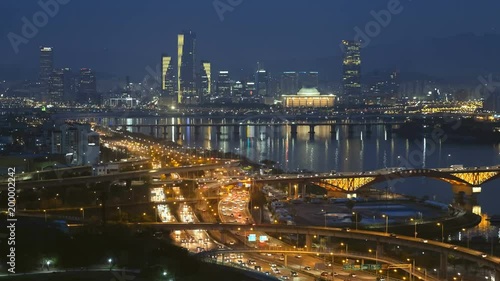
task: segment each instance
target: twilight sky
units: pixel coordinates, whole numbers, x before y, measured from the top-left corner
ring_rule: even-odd
[[[34,37],[19,45],[19,52],[15,54],[8,37],[9,32],[22,36],[23,16],[33,23],[33,15],[43,10],[36,0],[1,0],[0,5],[0,67],[12,66],[34,69],[38,68],[38,46],[45,45],[55,47],[55,66],[60,67],[91,67],[98,71],[122,75],[130,74],[133,79],[138,79],[146,73],[146,66],[155,67],[162,53],[176,54],[176,34],[183,29],[191,29],[197,33],[198,59],[209,59],[217,69],[225,68],[232,70],[241,68],[252,69],[257,60],[272,60],[311,59],[337,55],[341,52],[338,46],[341,39],[352,39],[355,35],[354,27],[365,28],[366,24],[375,19],[369,12],[387,9],[388,3],[397,0],[217,0],[221,3],[242,2],[231,11],[224,13],[222,22],[214,7],[215,0],[58,0],[69,3],[59,6],[59,11],[42,26]],[[380,34],[372,39],[368,47],[405,40],[416,40],[432,37],[444,37],[466,32],[483,33],[500,31],[500,20],[498,16],[500,1],[492,0],[479,1],[461,0],[446,1],[424,0],[400,0],[401,13],[393,16],[387,27],[382,27]],[[51,2],[57,0],[40,0],[40,2]]]

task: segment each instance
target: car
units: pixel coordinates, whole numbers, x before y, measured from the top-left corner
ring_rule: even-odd
[[[328,272],[324,271],[321,273],[322,278],[323,277],[326,277],[330,275]]]
[[[429,240],[425,239],[420,240],[424,243],[428,243],[428,241]]]
[[[456,250],[459,248],[457,246],[453,245],[454,246],[450,246],[450,249]]]
[[[305,265],[304,270],[308,271],[312,269],[311,268],[310,266],[306,266]]]
[[[284,261],[285,259],[285,257],[284,256],[280,256],[279,259],[280,261]]]
[[[338,273],[337,272],[333,272],[333,276],[338,276]]]
[[[262,270],[261,266],[257,265],[253,267],[255,268],[254,269],[257,271],[261,271]]]
[[[270,273],[271,272],[267,271],[266,270],[265,275],[270,275]]]
[[[282,278],[280,279],[284,280],[288,280],[291,279],[287,276],[284,275],[280,277]]]
[[[291,271],[291,276],[294,277],[298,277],[298,273],[294,271]]]
[[[352,277],[356,277],[357,275],[354,273],[352,273],[348,276]]]
[[[350,228],[342,228],[343,231],[349,232],[350,230]]]
[[[299,259],[303,257],[299,254],[294,257],[298,259]]]
[[[487,254],[484,254],[484,253],[480,255],[482,258],[486,258],[487,256]]]
[[[390,237],[397,238],[397,235],[394,233],[390,233]]]
[[[332,263],[330,262],[328,262],[324,264],[328,267],[332,267]]]

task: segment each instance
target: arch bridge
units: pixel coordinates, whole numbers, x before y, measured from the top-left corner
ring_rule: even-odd
[[[500,175],[500,166],[494,166],[490,167],[452,168],[422,169],[413,169],[397,168],[355,173],[349,172],[345,173],[325,174],[298,174],[271,176],[262,177],[255,180],[256,183],[314,183],[328,190],[346,192],[355,192],[361,189],[369,187],[377,183],[391,181],[401,181],[413,177],[426,177],[446,182],[451,185],[454,193],[463,193],[469,196],[481,192],[481,186],[490,181],[497,179]]]

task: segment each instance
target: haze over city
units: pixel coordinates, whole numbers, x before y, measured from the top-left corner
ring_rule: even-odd
[[[340,1],[187,0],[183,1],[9,0],[0,2],[0,160],[0,280],[101,281],[179,280],[410,281],[500,281],[500,80],[499,2],[386,0]]]

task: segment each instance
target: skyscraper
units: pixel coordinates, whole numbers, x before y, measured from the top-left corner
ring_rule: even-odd
[[[205,102],[210,97],[212,93],[212,89],[211,84],[212,86],[211,75],[211,63],[207,61],[201,61],[200,77],[199,86],[199,94],[202,101]]]
[[[49,91],[49,82],[53,69],[53,47],[40,47],[40,51],[39,74],[39,79],[42,99],[45,100],[49,99],[48,95]]]
[[[184,31],[178,35],[178,51],[177,74],[177,103],[193,103],[193,101],[196,97],[196,75],[195,64],[196,34],[191,31]]]
[[[356,41],[351,41],[343,40],[342,43],[344,47],[343,70],[343,77],[344,95],[357,98],[361,95],[361,57],[360,55],[361,43]]]
[[[224,97],[226,98],[231,96],[231,80],[228,71],[219,71],[218,75],[217,86],[217,95],[220,97]]]
[[[64,86],[64,80],[65,82],[64,75],[64,69],[54,69],[51,74],[49,79],[49,83],[47,101],[54,102],[62,102],[63,100],[65,87]]]
[[[298,92],[299,88],[298,79],[298,73],[296,72],[283,72],[281,78],[280,87],[280,91],[281,95],[290,95]]]
[[[91,103],[95,104],[100,102],[99,95],[98,97],[97,92],[96,79],[94,73],[91,69],[85,68],[80,69],[80,76],[78,86],[78,101],[83,104]]]
[[[256,80],[255,82],[257,94],[261,97],[267,97],[268,95],[268,85],[269,79],[267,71],[263,69],[258,69],[255,76]]]
[[[172,60],[172,57],[166,55],[162,55],[161,74],[161,82],[162,96],[167,97],[173,96],[175,93],[176,86],[175,85],[176,81],[175,80],[175,73]]]

